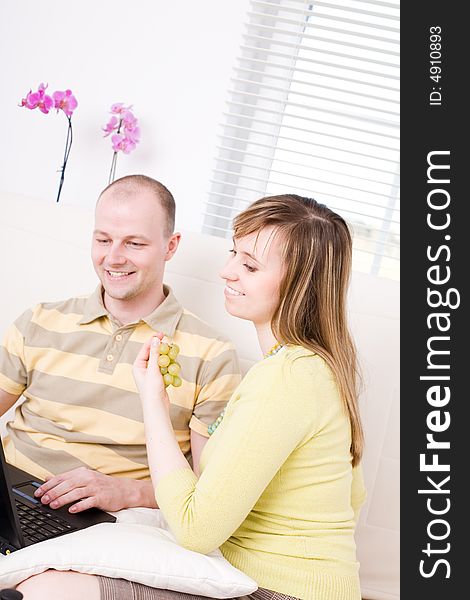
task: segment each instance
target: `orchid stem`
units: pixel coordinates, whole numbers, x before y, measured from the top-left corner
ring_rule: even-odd
[[[116,168],[117,160],[117,152],[115,151],[113,155],[110,172],[109,177],[108,185],[110,184],[114,181]]]
[[[114,181],[117,161],[117,151],[114,151],[111,166],[109,177],[108,185],[112,183]],[[118,128],[116,133],[119,134],[121,130],[122,122],[122,118],[120,118]]]
[[[66,142],[65,147],[63,164],[60,170],[61,171],[61,175],[57,197],[56,202],[59,202],[59,200],[64,180],[65,175],[65,171],[71,148],[73,136],[71,120],[71,116],[67,116],[68,122],[68,126]]]

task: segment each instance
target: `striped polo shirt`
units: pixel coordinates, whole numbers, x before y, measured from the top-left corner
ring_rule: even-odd
[[[0,351],[0,388],[11,394],[23,394],[25,401],[16,408],[14,420],[7,424],[7,436],[4,441],[5,454],[9,462],[39,478],[84,466],[106,474],[142,479],[149,478],[141,404],[132,372],[132,365],[143,343],[157,331],[163,331],[169,339],[181,348],[177,360],[181,365],[182,386],[175,388],[169,385],[170,415],[179,444],[186,456],[190,458],[190,429],[207,436],[207,428],[220,414],[241,379],[234,345],[207,324],[181,306],[168,286],[164,286],[165,300],[148,316],[134,323],[121,325],[107,312],[102,299],[102,289],[99,285],[91,296],[74,298],[59,302],[40,304],[22,314],[8,330]]]

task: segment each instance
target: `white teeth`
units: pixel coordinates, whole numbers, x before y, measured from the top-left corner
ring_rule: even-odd
[[[130,273],[126,272],[117,272],[109,271],[109,270],[107,271],[110,276],[114,278],[121,278],[128,275]]]
[[[237,292],[239,291],[233,289],[227,285],[226,284],[225,289],[230,295],[234,295],[237,296],[244,295],[240,292]]]

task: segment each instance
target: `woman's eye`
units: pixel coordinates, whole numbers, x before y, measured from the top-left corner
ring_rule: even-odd
[[[229,253],[230,253],[235,256],[236,255],[236,251],[235,249],[231,249],[230,251],[229,249]]]
[[[245,262],[243,266],[250,272],[255,272],[257,269],[253,267],[246,263]]]

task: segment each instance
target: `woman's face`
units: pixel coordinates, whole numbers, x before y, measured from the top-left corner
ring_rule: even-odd
[[[219,275],[227,282],[224,290],[225,298],[225,305],[228,312],[234,316],[252,321],[255,325],[260,326],[270,323],[279,301],[279,290],[284,270],[281,249],[282,240],[281,236],[275,234],[275,227],[267,227],[258,232],[234,240],[233,249],[227,263]]]

